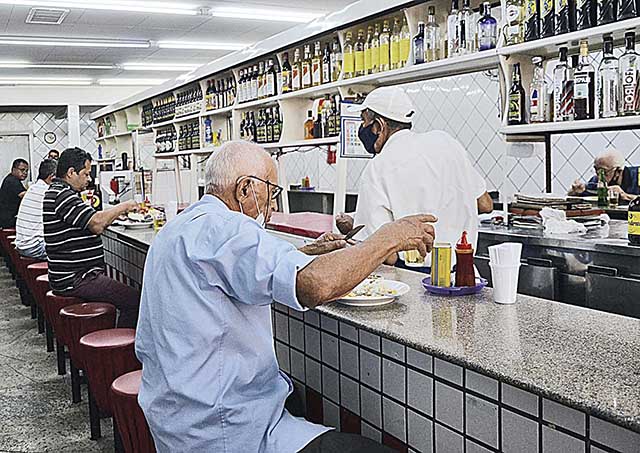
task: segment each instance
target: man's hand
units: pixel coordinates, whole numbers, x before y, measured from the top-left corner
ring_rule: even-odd
[[[346,234],[353,229],[354,221],[352,217],[344,213],[341,213],[336,216],[335,221],[336,219],[336,225],[338,229],[342,234]]]
[[[579,195],[583,194],[586,190],[586,184],[579,180],[575,180],[572,185],[569,192],[569,195]]]
[[[122,211],[123,214],[126,214],[130,212],[137,212],[139,209],[139,204],[133,200],[129,200],[125,202],[120,204]]]
[[[346,241],[344,241],[344,236],[332,233],[325,233],[314,242],[298,249],[305,254],[314,256],[321,255],[346,247]]]
[[[415,215],[402,218],[392,223],[389,223],[380,228],[376,234],[379,235],[395,244],[396,252],[414,250],[418,250],[420,254],[424,257],[432,250],[435,237],[435,230],[432,224],[438,221],[434,215]]]

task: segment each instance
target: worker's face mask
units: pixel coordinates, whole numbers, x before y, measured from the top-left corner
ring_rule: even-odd
[[[266,220],[265,216],[263,212],[261,212],[256,194],[252,184],[250,185],[251,189],[255,205],[256,205],[256,209],[258,213],[257,217],[254,220],[263,228],[267,227],[266,226]],[[240,212],[244,215],[244,212],[241,201],[239,201]]]
[[[367,152],[371,154],[376,155],[375,144],[379,137],[379,135],[373,132],[372,128],[375,122],[371,122],[368,126],[361,125],[358,132],[358,136],[364,147]]]

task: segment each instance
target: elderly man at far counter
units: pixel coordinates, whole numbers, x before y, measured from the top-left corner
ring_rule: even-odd
[[[594,168],[596,175],[591,178],[586,184],[580,181],[575,181],[568,194],[576,196],[595,195],[598,182],[598,175],[601,169],[604,171],[605,178],[609,188],[618,192],[621,201],[631,201],[640,195],[640,167],[633,167],[625,166],[625,158],[619,151],[611,147],[594,159]]]
[[[390,255],[399,251],[419,249],[424,256],[431,249],[434,238],[432,223],[437,220],[429,215],[417,215],[386,224],[364,242],[349,248],[340,237],[329,235],[301,251],[264,230],[281,188],[275,184],[277,173],[273,160],[261,147],[245,142],[229,142],[209,158],[206,169],[206,195],[166,225],[154,240],[146,260],[139,322],[136,337],[136,352],[144,367],[139,399],[159,452],[280,452],[390,452],[388,448],[357,435],[338,432],[293,416],[284,406],[293,389],[292,381],[279,370],[274,351],[271,321],[271,305],[274,301],[300,311],[333,301],[350,291],[373,271]],[[308,255],[333,249],[330,253],[315,257]]]

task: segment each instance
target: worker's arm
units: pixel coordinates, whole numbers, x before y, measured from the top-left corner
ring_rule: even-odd
[[[418,215],[404,218],[392,223],[386,224],[367,239],[355,246],[324,255],[318,257],[298,273],[296,283],[296,290],[297,298],[301,305],[311,308],[333,301],[348,293],[369,275],[390,256],[395,255],[400,251],[413,250],[417,249],[424,256],[431,251],[435,235],[434,229],[431,223],[437,221],[435,217],[428,215]]]
[[[119,216],[137,210],[138,205],[134,200],[130,200],[114,207],[103,211],[99,211],[94,214],[89,221],[87,227],[93,234],[99,235],[103,233],[107,227],[113,223]]]
[[[489,213],[493,211],[493,201],[490,195],[486,192],[480,196],[477,201],[478,214]]]

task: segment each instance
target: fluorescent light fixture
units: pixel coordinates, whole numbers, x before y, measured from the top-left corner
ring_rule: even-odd
[[[133,40],[88,39],[66,38],[41,37],[0,36],[0,45],[14,45],[37,46],[52,46],[75,47],[91,47],[112,48],[116,47],[123,48],[149,48],[151,45],[149,41]]]
[[[0,68],[5,69],[24,69],[28,68],[41,69],[61,69],[104,70],[115,69],[115,66],[111,65],[100,65],[78,64],[58,64],[54,63],[50,64],[44,63],[33,63],[22,61],[0,61]]]
[[[220,6],[212,8],[208,11],[209,15],[216,17],[234,18],[266,21],[285,22],[307,23],[323,15],[320,13],[314,13],[294,12],[280,9],[276,10],[271,9],[269,10],[250,8],[244,8]]]
[[[168,80],[166,79],[157,79],[137,78],[133,79],[123,78],[106,78],[104,79],[99,79],[98,82],[99,85],[108,86],[143,86],[160,85]]]
[[[163,63],[147,63],[141,62],[139,63],[126,63],[122,64],[122,69],[126,71],[167,71],[165,72],[174,71],[179,72],[188,71],[192,71],[203,65],[201,64],[195,64]]]
[[[202,42],[180,41],[159,41],[156,45],[160,48],[175,49],[210,50],[240,50],[248,46],[248,44],[212,42]]]
[[[82,86],[91,85],[92,81],[91,79],[75,78],[58,78],[47,77],[43,78],[0,78],[0,85],[65,85]]]
[[[54,0],[0,0],[0,4],[48,7],[57,8],[75,8],[99,10],[151,13],[182,15],[189,15],[194,16],[199,14],[199,8],[197,5],[174,2],[155,1],[133,0],[64,0],[60,1]]]

